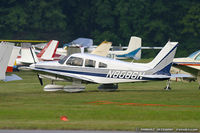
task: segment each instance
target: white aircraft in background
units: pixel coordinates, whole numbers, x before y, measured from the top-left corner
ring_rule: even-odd
[[[10,75],[12,76],[7,76],[5,75],[8,64],[12,62],[16,57],[19,51],[14,48],[16,50],[13,50],[14,44],[12,43],[5,42],[1,42],[0,45],[0,80],[6,81],[21,80],[21,78],[14,74]]]
[[[14,46],[10,57],[10,60],[9,60],[6,72],[13,72],[13,67],[16,66],[16,62],[17,56],[19,56],[20,47],[18,47]]]
[[[111,57],[115,58],[116,59],[124,59],[131,58],[140,59],[141,57],[141,47],[142,39],[138,37],[132,36],[130,39],[129,44],[127,49],[122,51],[110,51],[108,56]]]
[[[199,90],[200,88],[200,50],[198,51],[197,51],[193,53],[189,56],[184,58],[175,58],[173,61],[173,66],[178,68],[193,75],[193,76],[197,77],[197,80],[199,84]]]
[[[83,82],[90,83],[94,83],[103,84],[98,88],[103,89],[114,89],[114,90],[118,88],[118,83],[135,82],[147,81],[164,80],[168,80],[172,77],[174,77],[170,74],[170,70],[177,46],[178,42],[168,42],[165,46],[154,59],[154,60],[149,63],[138,63],[126,62],[118,60],[100,56],[90,54],[78,53],[67,56],[62,59],[58,61],[52,61],[48,62],[46,61],[37,63],[30,65],[30,69],[31,69],[37,72],[41,85],[43,85],[42,78],[48,78],[52,80],[73,81],[71,86],[64,86],[52,84],[44,86],[44,91],[55,91],[63,89],[64,91],[73,92],[83,91],[86,88],[80,84]],[[170,89],[169,83],[165,89]]]
[[[59,41],[53,40],[52,40],[47,44],[46,45],[40,52],[39,50],[39,53],[35,56],[37,56],[36,61],[37,62],[42,61],[59,60],[60,56],[55,54],[56,52],[57,46],[58,48]],[[28,45],[29,44],[24,44],[23,46],[22,44],[21,52],[21,56],[19,56],[16,60],[16,64],[19,65],[29,65],[33,63],[34,63],[32,55],[35,51],[30,44]]]

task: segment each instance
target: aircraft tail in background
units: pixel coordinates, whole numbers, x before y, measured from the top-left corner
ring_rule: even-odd
[[[12,51],[10,59],[8,63],[8,66],[6,72],[13,72],[13,68],[15,65],[17,57],[19,54],[20,48],[15,46],[14,46]]]
[[[109,53],[111,56],[112,58],[113,54],[115,58],[118,59],[128,59],[126,58],[140,59],[141,57],[141,47],[142,39],[138,37],[132,36],[130,39],[129,44],[126,50],[120,51],[110,51]]]
[[[0,45],[0,80],[5,80],[6,77],[5,74],[8,64],[11,54],[13,49],[14,43],[1,42]]]
[[[91,52],[91,54],[93,54],[101,56],[107,56],[109,52],[109,50],[111,47],[112,43],[111,42],[103,41],[100,45]]]
[[[38,57],[42,59],[43,60],[53,60],[54,57],[56,53],[56,50],[59,44],[59,41],[55,40],[51,40],[41,51],[37,56]]]

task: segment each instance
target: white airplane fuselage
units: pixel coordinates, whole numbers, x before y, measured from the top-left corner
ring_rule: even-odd
[[[42,86],[41,78],[49,78],[53,80],[61,80],[59,79],[73,81],[74,83],[89,82],[103,84],[110,84],[130,82],[134,82],[154,80],[167,80],[171,77],[170,70],[177,46],[178,42],[168,42],[165,46],[153,60],[149,63],[138,63],[126,62],[97,55],[80,53],[73,54],[69,56],[66,56],[62,59],[58,61],[50,61],[40,62],[30,65],[30,69],[37,71],[40,82]]]
[[[187,66],[195,69],[200,70],[200,50],[198,51],[197,51],[193,53],[189,56],[184,58],[176,58],[172,61],[176,64],[179,65]]]

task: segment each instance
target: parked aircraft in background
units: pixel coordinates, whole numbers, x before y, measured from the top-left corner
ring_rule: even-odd
[[[93,40],[89,38],[78,38],[76,39],[71,42],[67,44],[65,44],[64,43],[63,48],[57,48],[57,50],[56,54],[65,55],[67,55],[67,48],[70,47],[76,47],[80,48],[82,54],[83,53],[88,50],[84,50],[87,49],[93,46]]]
[[[200,50],[198,51],[197,51],[193,53],[189,56],[184,58],[175,58],[173,61],[174,65],[173,66],[178,68],[193,75],[193,76],[197,77],[197,80],[199,84],[199,90],[200,88]]]
[[[72,81],[72,86],[64,86],[52,84],[44,86],[44,91],[55,91],[63,89],[64,91],[73,92],[83,91],[86,87],[81,85],[82,82],[90,83],[94,83],[103,84],[98,88],[107,90],[111,89],[114,90],[118,88],[118,83],[133,82],[149,81],[162,80],[167,80],[174,76],[170,75],[170,70],[177,46],[178,42],[168,42],[165,46],[159,53],[152,62],[144,64],[145,63],[138,63],[126,62],[118,60],[100,56],[89,54],[80,53],[72,54],[71,56],[67,56],[62,59],[58,61],[54,61],[48,62],[47,61],[35,63],[29,66],[31,67],[29,68],[37,72],[41,85],[43,85],[42,78],[48,78],[53,81],[60,80],[67,81]],[[169,83],[166,88],[170,90]]]
[[[38,61],[51,60],[59,60],[60,55],[56,55],[56,50],[58,46],[59,42],[60,41],[52,40],[47,44],[46,45],[37,55],[37,63]],[[37,51],[32,48],[31,44],[22,44],[21,52],[21,56],[19,56],[16,60],[17,65],[29,65],[33,63],[34,63],[32,56],[32,53],[36,51],[37,53]]]
[[[116,59],[125,59],[129,58],[140,59],[141,57],[141,47],[142,39],[138,37],[132,36],[130,39],[129,44],[127,49],[122,51],[110,51],[108,56],[111,57],[115,58]]]
[[[10,57],[10,60],[9,60],[6,72],[13,72],[13,67],[16,66],[16,62],[17,56],[19,56],[20,47],[18,47],[14,46]]]
[[[18,55],[14,52],[18,52],[15,50],[13,50],[14,44],[12,43],[5,42],[1,42],[0,45],[0,80],[7,81],[17,80],[21,80],[21,78],[14,74],[13,74],[10,76],[6,76],[5,73],[10,59],[12,58],[16,58],[17,57],[14,57]],[[12,53],[12,57],[11,55]]]
[[[92,51],[91,54],[93,54],[101,56],[105,56],[105,58],[108,54],[112,44],[111,42],[104,41]]]

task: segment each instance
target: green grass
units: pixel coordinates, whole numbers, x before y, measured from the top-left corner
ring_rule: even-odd
[[[100,104],[90,103],[88,102],[101,101],[105,101],[123,103],[157,104],[172,105],[189,105],[200,106],[200,92],[198,89],[198,83],[194,82],[190,83],[186,82],[172,82],[171,87],[174,89],[170,91],[165,91],[164,89],[166,82],[129,83],[119,84],[119,90],[116,92],[100,92],[97,90],[98,84],[90,84],[86,86],[86,91],[81,93],[51,92],[44,92],[38,81],[36,74],[31,72],[21,72],[16,74],[20,76],[25,80],[20,81],[6,82],[0,82],[0,129],[74,129],[97,130],[134,130],[137,128],[200,128],[200,107],[191,107],[143,106],[136,106],[113,104]],[[70,118],[68,122],[61,121],[59,117],[64,115]],[[45,84],[50,83],[50,81],[44,80]],[[63,82],[58,82],[58,84],[66,84]]]

